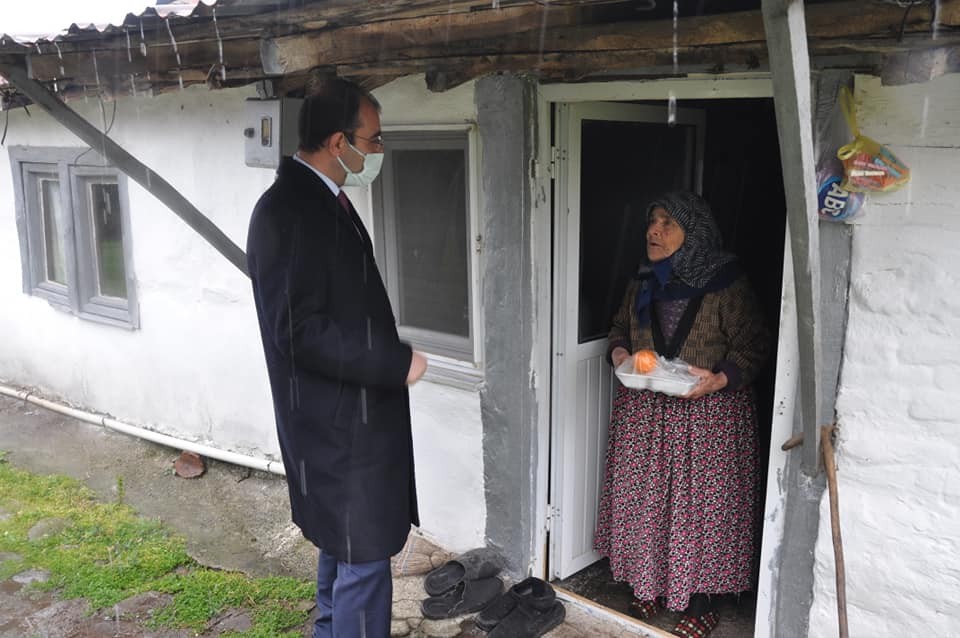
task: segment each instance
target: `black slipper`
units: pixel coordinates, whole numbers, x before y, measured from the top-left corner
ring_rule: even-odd
[[[466,580],[462,581],[452,589],[441,595],[429,597],[421,602],[421,609],[423,616],[429,619],[435,619],[450,618],[479,611],[491,602],[501,593],[503,584],[500,578],[495,577],[472,580]]]
[[[475,620],[476,626],[485,631],[489,631],[510,614],[517,605],[525,602],[533,607],[545,612],[551,608],[555,600],[555,592],[551,586],[541,579],[534,577],[528,577],[514,585],[481,611]]]
[[[489,638],[536,638],[541,636],[562,623],[565,617],[565,609],[562,603],[556,600],[546,609],[537,609],[524,600],[519,603],[502,621],[497,624],[489,634]]]
[[[424,581],[424,589],[430,596],[438,596],[452,589],[463,581],[475,580],[493,577],[500,573],[504,566],[503,559],[493,550],[486,548],[479,548],[470,550],[451,560],[427,574]]]

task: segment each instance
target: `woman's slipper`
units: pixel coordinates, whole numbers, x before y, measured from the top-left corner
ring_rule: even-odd
[[[715,611],[711,611],[699,616],[683,616],[671,632],[674,636],[679,636],[683,638],[704,638],[710,634],[716,627],[719,623],[719,616]]]
[[[479,611],[485,607],[501,593],[503,584],[500,578],[494,577],[472,580],[463,580],[452,589],[439,596],[432,596],[422,601],[421,608],[423,616],[429,619],[437,619],[450,618]]]
[[[539,609],[529,604],[529,600],[523,600],[501,621],[497,624],[489,634],[489,638],[538,638],[562,623],[565,617],[565,609],[562,603],[556,600],[546,609]]]
[[[527,604],[542,611],[547,611],[552,607],[556,597],[554,589],[547,583],[541,579],[534,577],[528,577],[514,585],[498,597],[479,613],[475,620],[475,625],[485,631],[490,631],[513,611],[520,604]]]
[[[640,620],[647,620],[652,618],[661,612],[664,608],[655,600],[642,600],[635,598],[629,603],[628,611],[629,615]]]
[[[478,548],[467,551],[430,572],[424,579],[424,589],[431,596],[438,596],[452,589],[463,581],[476,580],[496,576],[503,568],[503,559],[493,550],[486,548]]]

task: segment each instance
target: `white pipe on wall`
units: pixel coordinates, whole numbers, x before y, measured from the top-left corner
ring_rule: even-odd
[[[0,394],[23,400],[67,416],[129,435],[173,448],[193,452],[202,456],[240,466],[285,476],[285,471],[282,461],[262,459],[219,449],[198,443],[181,439],[122,422],[110,417],[75,408],[38,396],[31,392],[0,384]]]

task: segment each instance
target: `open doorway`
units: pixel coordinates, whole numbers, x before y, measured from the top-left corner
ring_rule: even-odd
[[[554,433],[551,444],[551,523],[548,571],[556,586],[623,614],[633,597],[630,585],[613,582],[608,565],[592,549],[611,398],[616,381],[604,360],[606,331],[645,245],[644,211],[652,196],[677,187],[699,190],[711,205],[724,238],[724,247],[738,256],[760,300],[765,319],[776,344],[779,321],[786,216],[775,115],[771,98],[684,100],[672,115],[664,102],[558,105],[556,113],[556,143],[565,169],[558,172],[554,221],[557,240],[554,247]],[[757,398],[762,479],[761,494],[765,493],[776,364],[773,356],[753,383]],[[755,600],[751,594],[720,600],[721,623],[713,636],[739,638],[753,635]],[[648,623],[669,630],[679,615],[664,613]],[[674,126],[667,126],[668,115],[675,116]]]

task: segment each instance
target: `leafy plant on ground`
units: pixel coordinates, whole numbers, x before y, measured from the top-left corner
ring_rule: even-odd
[[[73,479],[61,476],[39,476],[9,466],[0,450],[0,507],[10,515],[0,522],[0,552],[12,552],[21,558],[0,562],[0,580],[27,569],[42,569],[50,572],[50,580],[35,587],[57,590],[63,598],[86,598],[95,610],[111,606],[133,595],[149,591],[167,592],[173,596],[172,604],[157,611],[151,625],[201,629],[212,619],[229,608],[244,608],[252,614],[253,626],[248,632],[233,635],[250,637],[297,637],[307,615],[304,603],[313,599],[315,585],[307,581],[282,577],[254,579],[238,573],[213,570],[199,565],[186,554],[184,541],[158,522],[139,517],[134,510],[120,502],[100,503],[94,493]],[[27,534],[39,521],[62,520],[61,529],[31,541]]]

